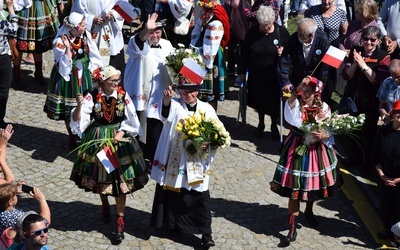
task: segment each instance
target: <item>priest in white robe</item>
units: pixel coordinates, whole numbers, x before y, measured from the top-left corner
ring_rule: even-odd
[[[140,139],[141,144],[145,157],[150,163],[153,159],[154,155],[163,124],[158,118],[164,91],[170,83],[169,78],[165,69],[165,58],[174,50],[169,40],[161,39],[162,33],[162,28],[157,20],[158,14],[152,14],[149,18],[144,28],[134,36],[130,40],[127,47],[127,53],[129,57],[125,70],[124,87],[131,96],[133,102],[139,114],[139,119],[144,132]]]

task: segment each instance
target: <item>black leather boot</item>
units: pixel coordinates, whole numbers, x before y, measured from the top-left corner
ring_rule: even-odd
[[[290,215],[289,218],[289,230],[288,235],[284,238],[282,240],[280,244],[279,243],[279,247],[286,247],[290,245],[290,243],[296,240],[297,234],[296,229],[297,225],[296,220],[296,216],[292,215]]]

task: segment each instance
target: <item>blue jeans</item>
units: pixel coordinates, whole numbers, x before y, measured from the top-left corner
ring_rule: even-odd
[[[297,12],[299,8],[299,0],[293,0],[293,4],[292,7],[291,12]]]

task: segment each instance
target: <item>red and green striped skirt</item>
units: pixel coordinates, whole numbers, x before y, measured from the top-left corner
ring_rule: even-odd
[[[81,80],[79,80],[78,75],[76,71],[77,60],[73,60],[73,67],[72,72],[70,76],[70,81],[66,81],[59,73],[56,64],[53,68],[51,73],[50,78],[44,110],[49,118],[55,120],[70,120],[71,110],[77,106],[76,97],[78,93],[83,94],[88,91],[91,91],[93,87],[93,83],[91,77],[91,73],[88,68],[89,64],[89,59],[86,57],[79,59],[82,63],[83,69]]]
[[[60,25],[58,17],[57,4],[55,0],[33,0],[31,8],[24,8],[16,14],[20,17],[18,23],[19,27],[16,36],[17,44],[18,51],[31,52],[40,54],[52,49],[54,37],[56,35]]]
[[[271,190],[281,196],[295,200],[306,201],[312,201],[333,196],[336,184],[339,179],[337,167],[337,158],[332,148],[327,146],[320,141],[309,145],[306,151],[301,155],[295,152],[297,147],[303,145],[303,136],[292,130],[285,141],[281,156],[277,165],[273,179],[270,185]]]
[[[114,154],[119,164],[117,168],[109,174],[95,155],[105,147],[100,142],[90,144],[88,148],[78,151],[78,156],[75,162],[71,173],[70,180],[74,181],[77,186],[85,191],[118,197],[121,194],[134,192],[144,187],[148,181],[148,174],[142,151],[136,138],[128,137],[124,138],[129,138],[129,141],[122,141],[114,145],[116,150]],[[82,135],[81,146],[87,143],[100,138],[107,138],[112,139],[118,131],[120,123],[108,125],[104,125],[94,122]]]

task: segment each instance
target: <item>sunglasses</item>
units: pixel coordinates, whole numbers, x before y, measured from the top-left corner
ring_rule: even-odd
[[[377,38],[373,38],[363,37],[362,40],[366,42],[367,41],[376,42]]]
[[[27,233],[31,233],[29,234],[36,236],[34,237],[42,235],[43,232],[44,234],[48,233],[49,228],[47,226],[46,228],[38,230],[31,232],[32,231],[27,231]]]

